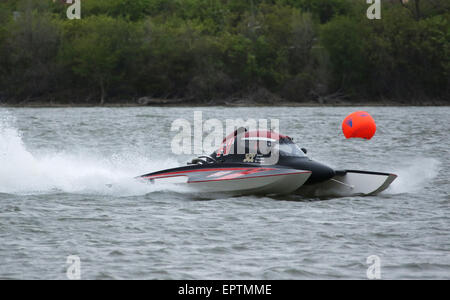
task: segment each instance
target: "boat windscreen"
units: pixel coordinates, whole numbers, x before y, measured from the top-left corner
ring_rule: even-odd
[[[277,144],[278,149],[280,154],[280,156],[295,157],[306,157],[306,154],[300,149],[301,148],[291,141],[287,142]]]

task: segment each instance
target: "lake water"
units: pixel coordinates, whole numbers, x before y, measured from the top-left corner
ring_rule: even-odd
[[[81,259],[81,279],[366,279],[367,257],[374,255],[380,257],[381,279],[450,279],[450,107],[322,107],[294,108],[282,107],[238,108],[213,107],[195,108],[203,113],[203,119],[276,118],[280,120],[281,132],[293,137],[296,142],[307,149],[310,157],[333,167],[397,173],[399,177],[388,190],[377,196],[363,197],[345,197],[325,200],[295,196],[277,197],[223,197],[199,198],[176,186],[158,186],[135,182],[134,176],[184,164],[192,156],[171,154],[170,143],[176,132],[170,132],[172,121],[182,117],[192,122],[194,108],[170,108],[140,107],[131,108],[0,108],[0,279],[66,279],[67,257],[74,254]],[[341,122],[348,113],[361,109],[369,112],[377,122],[377,132],[373,140],[345,139],[341,131]]]

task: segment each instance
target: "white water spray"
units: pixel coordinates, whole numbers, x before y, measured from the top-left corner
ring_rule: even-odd
[[[440,167],[440,163],[437,159],[433,158],[417,158],[409,160],[410,164],[398,170],[396,173],[398,177],[392,184],[386,192],[388,193],[395,194],[418,192],[419,191],[426,187],[429,182],[434,179],[438,175]]]
[[[96,194],[126,196],[141,195],[157,191],[180,191],[180,188],[172,185],[153,185],[133,179],[137,176],[163,168],[172,167],[178,164],[175,159],[162,161],[156,163],[146,158],[124,154],[118,154],[108,158],[100,157],[94,157],[85,150],[84,153],[59,153],[51,149],[47,149],[45,154],[36,155],[29,151],[24,143],[20,132],[10,124],[15,123],[11,116],[0,118],[0,193],[15,194],[40,194],[64,192],[69,193]]]

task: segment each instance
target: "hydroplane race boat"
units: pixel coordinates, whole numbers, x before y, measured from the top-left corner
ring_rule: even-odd
[[[248,131],[244,128],[240,128],[225,138],[221,147],[210,155],[200,156],[189,162],[187,166],[164,170],[140,176],[139,178],[154,183],[180,183],[187,184],[194,192],[215,193],[227,193],[235,195],[257,194],[262,195],[277,195],[296,194],[319,197],[328,196],[375,195],[385,190],[396,179],[397,175],[388,173],[352,170],[335,170],[308,157],[306,149],[298,147],[290,137],[273,131]]]

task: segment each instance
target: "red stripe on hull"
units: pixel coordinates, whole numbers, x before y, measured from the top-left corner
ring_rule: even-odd
[[[181,174],[186,173],[199,172],[203,172],[222,171],[241,171],[239,170],[246,171],[256,170],[260,170],[263,168],[222,168],[220,169],[206,169],[192,170],[173,172],[156,175],[144,176],[141,178],[158,178],[165,177],[168,175]],[[275,170],[277,169],[271,168],[264,168],[264,171],[268,171]]]

